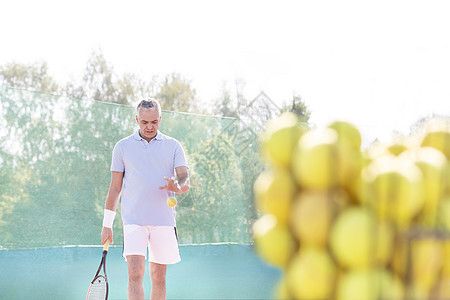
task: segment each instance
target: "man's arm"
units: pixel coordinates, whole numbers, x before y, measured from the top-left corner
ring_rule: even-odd
[[[188,171],[186,166],[182,166],[175,168],[175,170],[177,175],[179,188],[180,188],[180,191],[176,193],[181,194],[187,192],[190,188],[190,181]]]
[[[119,198],[122,190],[123,181],[123,177],[124,173],[122,172],[114,172],[114,170],[111,174],[111,181],[108,194],[106,198],[105,205],[105,209],[114,212],[116,211],[119,202]],[[107,227],[103,227],[101,235],[102,243],[103,245],[109,238],[111,245],[113,242],[113,233],[112,228]]]

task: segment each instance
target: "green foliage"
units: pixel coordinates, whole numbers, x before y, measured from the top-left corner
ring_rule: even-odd
[[[296,114],[298,118],[300,123],[305,123],[306,125],[309,121],[311,113],[306,105],[299,95],[294,95],[291,102],[285,103],[282,108],[281,112],[288,112],[286,111],[292,112]]]
[[[6,85],[24,89],[29,89],[45,93],[60,93],[60,88],[56,82],[48,73],[48,67],[46,62],[37,62],[29,65],[12,62],[13,63],[8,63],[0,67],[0,82]]]
[[[116,74],[113,67],[109,65],[100,49],[95,49],[92,53],[87,63],[82,79],[81,84],[77,85],[72,82],[67,83],[64,90],[64,94],[71,97],[82,99],[94,99],[100,101],[127,105],[136,102],[141,99],[146,98],[154,94],[155,82],[146,82],[133,73],[125,73],[121,78]]]
[[[196,95],[196,90],[190,87],[190,82],[177,73],[173,73],[167,76],[166,76],[158,92],[155,97],[161,102],[161,106],[166,110],[172,111],[193,112],[197,112],[198,110],[195,99]]]
[[[221,95],[216,101],[214,106],[213,107],[214,111],[213,113],[220,116],[225,117],[231,117],[235,118],[238,117],[237,106],[238,105],[233,105],[234,102],[229,91],[223,86],[221,93]]]

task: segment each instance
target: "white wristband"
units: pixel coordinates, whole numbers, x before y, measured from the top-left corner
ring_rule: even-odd
[[[104,210],[103,227],[112,228],[113,223],[116,213],[116,212],[111,210],[105,209]]]

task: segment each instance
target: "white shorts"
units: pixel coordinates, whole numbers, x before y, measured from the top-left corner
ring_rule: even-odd
[[[132,255],[140,255],[147,258],[147,248],[149,253],[149,257],[148,261],[160,264],[173,264],[177,263],[181,260],[178,245],[176,230],[176,228],[171,226],[151,226],[129,225],[124,225],[123,229],[124,233],[123,258]]]

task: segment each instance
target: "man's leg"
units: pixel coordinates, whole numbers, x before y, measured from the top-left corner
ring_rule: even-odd
[[[127,293],[128,297],[128,300],[144,300],[145,298],[143,286],[143,279],[145,272],[145,257],[140,255],[130,255],[126,257],[127,261],[128,271],[128,289]]]
[[[150,300],[164,300],[166,297],[166,275],[167,265],[150,262],[149,265],[151,279],[152,283],[151,294]]]

